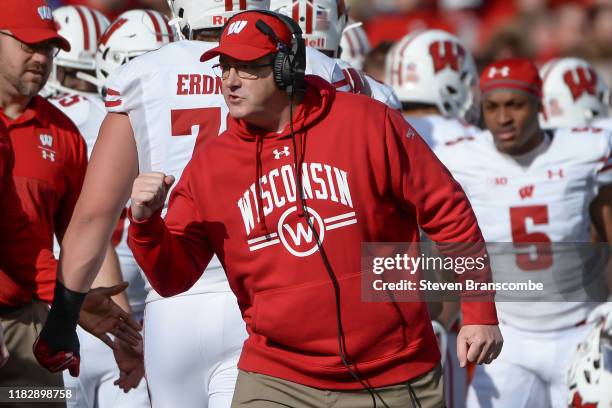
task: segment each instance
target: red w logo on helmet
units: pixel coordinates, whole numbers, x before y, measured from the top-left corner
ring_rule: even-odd
[[[100,44],[105,45],[114,32],[118,29],[128,21],[126,18],[121,18],[112,23],[113,24],[108,27],[102,36],[99,41]]]
[[[592,95],[596,95],[597,74],[595,72],[592,68],[587,68],[579,67],[574,70],[569,70],[563,74],[563,78],[571,92],[574,101],[581,97],[585,92]]]
[[[449,41],[440,41],[430,44],[429,51],[433,61],[434,69],[434,74],[448,67],[458,72],[460,69],[460,65],[465,55],[465,51],[461,45]]]

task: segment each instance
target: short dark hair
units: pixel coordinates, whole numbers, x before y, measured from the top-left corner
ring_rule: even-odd
[[[194,30],[191,32],[192,36],[192,39],[196,40],[205,41],[218,42],[221,36],[223,30],[223,26],[218,28],[209,28]],[[184,32],[188,30],[186,26],[183,30],[183,33],[186,38],[189,38],[189,32]]]

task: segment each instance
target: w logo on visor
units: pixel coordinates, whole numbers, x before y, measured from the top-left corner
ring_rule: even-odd
[[[231,23],[228,28],[227,35],[235,34],[239,34],[246,26],[247,25],[247,21],[242,20]]]

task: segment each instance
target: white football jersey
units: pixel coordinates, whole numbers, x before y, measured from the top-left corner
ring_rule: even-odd
[[[394,90],[389,86],[378,81],[366,74],[362,71],[354,68],[347,62],[340,59],[336,59],[336,62],[340,67],[346,80],[350,85],[353,93],[366,95],[385,104],[395,110],[401,110],[401,104]]]
[[[434,152],[437,150],[462,142],[464,140],[473,140],[482,130],[459,119],[453,118],[447,118],[440,115],[431,114],[422,116],[405,116],[405,118],[411,125],[422,137]]]
[[[84,95],[65,93],[61,93],[50,98],[49,101],[57,107],[72,120],[79,130],[86,142],[88,154],[90,158],[102,122],[106,115],[106,111],[102,100],[94,94],[90,95]],[[113,243],[120,262],[123,280],[130,283],[126,291],[132,312],[139,313],[143,311],[146,295],[145,284],[139,269],[127,244],[127,228],[129,223],[124,213],[120,221],[121,225],[117,227],[113,236]],[[55,254],[59,257],[59,244],[56,244]]]
[[[340,67],[335,60],[312,47],[306,47],[306,66],[305,75],[314,75],[324,79],[335,87],[337,91],[350,92],[351,88],[349,84],[345,79],[344,75]]]
[[[547,132],[546,140],[537,148],[523,156],[512,156],[501,153],[495,147],[491,133],[487,131],[434,151],[463,187],[471,203],[486,241],[491,243],[502,242],[514,242],[515,246],[491,257],[496,281],[501,278],[511,280],[514,273],[549,272],[545,279],[556,288],[563,288],[563,293],[572,294],[572,299],[586,299],[586,289],[581,274],[585,264],[569,246],[554,246],[554,252],[547,251],[546,243],[585,243],[590,241],[590,216],[588,210],[598,186],[612,183],[612,137],[609,132],[599,129],[561,129]],[[581,302],[497,302],[498,313],[501,320],[520,329],[531,330],[554,330],[571,326],[585,319],[594,303]],[[516,243],[541,242],[540,251],[532,245],[521,249]],[[587,289],[602,289],[594,283]]]
[[[205,62],[200,62],[200,55],[219,44],[196,41],[178,41],[142,55],[120,67],[112,74],[107,83],[106,108],[109,112],[121,112],[129,115],[137,147],[140,172],[160,171],[174,176],[178,180],[191,157],[195,146],[209,137],[215,137],[225,130],[228,110],[221,92],[221,78],[214,74],[212,66],[218,62],[218,58]],[[180,295],[228,291],[229,286],[218,258],[214,256],[203,275],[191,289]],[[152,289],[147,298],[147,302],[159,299],[159,295]]]
[[[99,128],[106,114],[103,101],[98,97],[93,94],[90,96],[68,93],[61,93],[51,97],[48,100],[72,120],[85,140],[87,145],[88,157],[89,158],[98,135]]]

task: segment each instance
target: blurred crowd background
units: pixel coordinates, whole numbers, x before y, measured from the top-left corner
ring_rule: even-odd
[[[413,30],[427,28],[440,28],[457,35],[472,51],[480,68],[495,60],[506,57],[519,56],[532,58],[539,66],[552,58],[570,56],[582,57],[593,64],[609,85],[612,85],[612,0],[346,0],[353,21],[362,22],[371,44],[370,66],[384,64],[384,56],[391,44]],[[53,8],[65,5],[85,4],[102,12],[112,19],[125,10],[135,8],[151,8],[170,15],[167,0],[53,0],[49,2]]]

